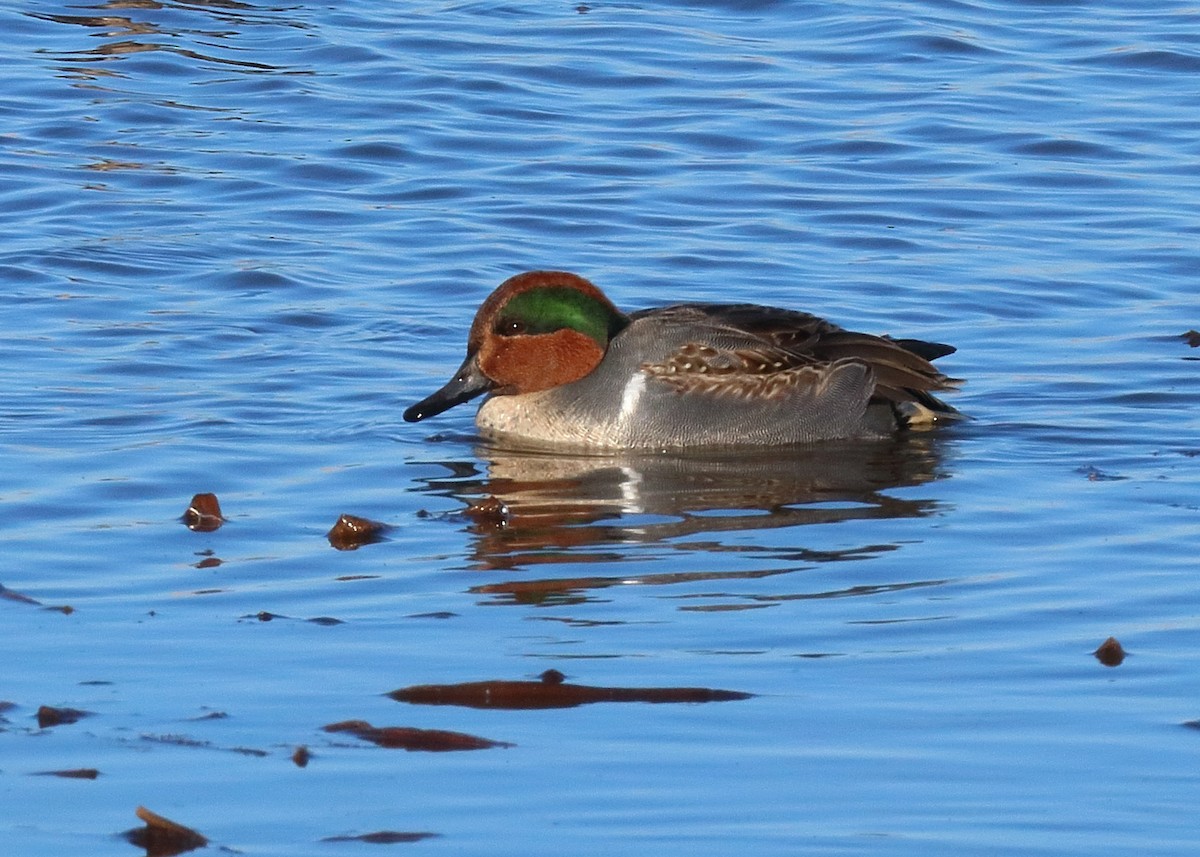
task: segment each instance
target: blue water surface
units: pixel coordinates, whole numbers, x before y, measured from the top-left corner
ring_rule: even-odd
[[[1200,847],[1200,578],[1200,362],[1185,333],[1200,326],[1200,9],[1178,2],[614,3],[368,2],[322,6],[210,2],[31,2],[0,7],[0,229],[1,603],[7,655],[0,718],[0,850],[9,855],[129,854],[138,805],[197,829],[218,849],[257,855],[354,855],[380,846],[348,838],[384,831],[437,834],[387,848],[453,854],[563,854],[1194,855]],[[534,267],[579,271],[627,310],[679,300],[755,301],[813,311],[851,328],[956,344],[939,366],[967,383],[951,400],[971,421],[891,443],[841,444],[745,457],[579,457],[508,452],[479,441],[469,404],[414,426],[400,412],[442,384],[460,362],[474,309],[501,279]],[[754,694],[743,700],[511,710],[401,704],[383,694],[408,685],[536,679],[552,668],[580,686],[717,689]],[[345,720],[463,732],[514,745],[470,752],[405,752],[321,728]],[[325,536],[342,512],[388,524],[385,541],[336,551]],[[216,492],[228,522],[213,532],[192,531],[179,520],[195,492]],[[38,728],[39,706],[86,710],[77,723]],[[1111,635],[1129,652],[1114,668],[1090,654]],[[94,768],[94,780],[44,774]]]

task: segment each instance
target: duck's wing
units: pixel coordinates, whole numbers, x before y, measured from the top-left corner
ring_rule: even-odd
[[[662,331],[687,331],[685,340],[677,343],[664,359],[645,365],[645,370],[682,390],[749,397],[793,395],[798,388],[821,385],[846,362],[867,365],[875,379],[872,398],[897,404],[914,402],[946,416],[957,412],[931,394],[954,388],[958,381],[943,374],[929,361],[953,352],[954,348],[937,343],[852,332],[811,314],[750,304],[724,305],[689,304],[653,311]]]
[[[756,316],[750,313],[751,307],[687,304],[651,311],[636,328],[644,345],[653,344],[639,350],[649,357],[640,367],[649,375],[666,383],[679,392],[757,400],[775,399],[795,392],[796,388],[818,384],[820,377],[819,367],[805,353],[804,345],[796,346],[798,329],[793,328],[783,340],[776,340]]]
[[[931,363],[932,355],[941,356],[955,350],[948,346],[916,340],[896,340],[889,337],[842,331],[822,337],[813,350],[814,357],[822,361],[857,360],[868,365],[876,376],[876,397],[895,403],[915,401],[939,411],[953,414],[953,409],[933,397],[932,393],[954,389],[961,382],[942,373]]]

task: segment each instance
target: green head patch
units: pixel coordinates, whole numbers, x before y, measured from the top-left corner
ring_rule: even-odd
[[[499,312],[493,330],[500,335],[534,335],[551,333],[566,328],[573,329],[595,340],[602,348],[607,346],[609,339],[623,328],[628,321],[606,301],[575,288],[563,286],[546,286],[527,290],[516,295],[507,301]]]

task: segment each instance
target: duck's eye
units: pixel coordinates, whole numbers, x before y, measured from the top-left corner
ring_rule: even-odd
[[[526,331],[526,327],[525,323],[519,320],[511,319],[506,319],[499,322],[495,331],[501,335],[510,336],[522,334]]]

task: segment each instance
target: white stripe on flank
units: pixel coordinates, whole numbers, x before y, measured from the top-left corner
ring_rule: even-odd
[[[641,372],[635,372],[627,383],[622,394],[620,414],[620,421],[623,425],[633,416],[639,400],[645,388],[645,375]]]

